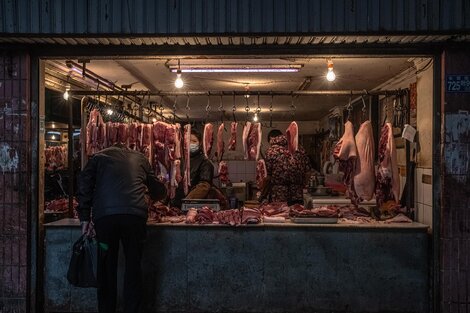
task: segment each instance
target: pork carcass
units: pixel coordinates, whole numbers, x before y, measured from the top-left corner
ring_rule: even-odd
[[[128,148],[132,150],[140,150],[139,137],[139,130],[138,128],[142,129],[142,125],[139,123],[133,122],[128,125]]]
[[[178,123],[177,123],[174,125],[173,126],[175,130],[175,143],[174,141],[175,147],[175,151],[174,155],[175,159],[180,159],[182,156],[182,138],[181,125]]]
[[[97,109],[93,109],[90,113],[89,120],[86,127],[86,147],[87,155],[90,156],[94,154],[103,149],[106,145],[106,125],[104,122],[100,113]]]
[[[374,160],[375,154],[373,132],[370,121],[365,121],[360,127],[358,132],[355,137],[355,141],[357,150],[357,154],[354,176],[354,189],[360,201],[365,200],[371,200],[374,194],[375,188],[375,177]]]
[[[117,123],[109,122],[107,122],[106,125],[106,143],[107,147],[109,147],[115,145],[118,141],[118,132]]]
[[[267,176],[267,171],[265,161],[262,159],[261,159],[257,161],[256,170],[256,181],[257,187],[260,191],[263,187],[263,183],[265,179]]]
[[[343,178],[343,182],[347,188],[349,197],[353,203],[357,203],[357,196],[354,190],[354,182],[353,177],[355,170],[356,161],[357,155],[357,150],[354,137],[354,130],[353,125],[349,120],[345,124],[345,129],[343,135],[336,145],[334,149],[333,154],[334,158],[339,161],[339,168],[344,174]]]
[[[140,152],[142,152],[146,157],[149,161],[151,165],[152,163],[152,125],[148,124],[141,124],[141,135],[138,141],[140,141]]]
[[[157,175],[161,175],[168,170],[169,165],[166,157],[165,156],[165,150],[166,134],[171,125],[160,121],[154,123],[152,128],[153,138],[153,145],[154,157],[153,162],[155,170]]]
[[[203,152],[206,157],[209,158],[212,149],[213,141],[213,126],[211,123],[207,123],[206,125],[205,123],[203,134]]]
[[[186,196],[189,192],[189,188],[191,184],[190,173],[190,144],[191,128],[191,124],[186,124],[184,127],[183,144],[184,160],[184,164],[183,185],[184,193]]]
[[[118,142],[119,144],[127,146],[128,136],[128,125],[125,123],[119,123],[118,126]]]
[[[170,199],[172,199],[175,197],[177,188],[179,183],[182,181],[181,170],[181,161],[178,159],[171,162],[171,166],[170,185]]]
[[[378,159],[379,163],[376,175],[376,195],[377,203],[379,207],[389,201],[392,201],[398,203],[399,199],[400,185],[399,172],[397,160],[397,155],[393,133],[393,129],[391,123],[386,123],[382,128],[380,137],[378,151]]]
[[[288,148],[291,153],[293,153],[298,150],[298,126],[296,122],[294,120],[289,126],[286,131],[286,135],[288,143]]]
[[[253,123],[248,137],[248,159],[251,160],[258,160],[260,152],[262,135],[261,124],[259,123]]]
[[[218,173],[220,182],[224,184],[228,184],[230,181],[228,176],[229,174],[228,170],[228,166],[226,162],[224,161],[220,161],[218,168]]]
[[[251,122],[246,122],[246,123],[243,129],[242,137],[243,151],[244,151],[245,159],[249,159],[249,148],[248,141],[249,135],[251,131],[252,126]]]
[[[237,150],[236,149],[236,145],[237,131],[238,123],[236,122],[232,122],[231,125],[231,133],[230,140],[228,146],[228,150],[233,151]]]
[[[224,123],[221,123],[221,124],[218,129],[217,135],[217,139],[216,156],[218,161],[220,162],[222,159],[224,153],[225,145],[223,136],[224,134]]]

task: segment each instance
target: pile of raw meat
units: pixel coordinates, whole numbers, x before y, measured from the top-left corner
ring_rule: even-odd
[[[45,150],[45,166],[46,170],[50,171],[59,170],[66,168],[67,162],[67,149],[66,145],[63,145],[59,146],[55,146],[47,147]]]
[[[344,173],[343,182],[347,188],[347,196],[351,199],[352,203],[356,205],[365,200],[370,200],[375,196],[379,207],[388,202],[397,204],[399,200],[400,183],[397,160],[397,154],[391,124],[387,122],[382,128],[378,151],[379,159],[377,169],[375,167],[374,157],[375,153],[373,133],[370,121],[362,123],[356,135],[354,137],[354,128],[351,122],[347,121],[345,125],[345,132],[334,148],[333,155],[335,159],[339,162],[340,170]]]
[[[53,200],[46,202],[45,203],[45,212],[48,213],[61,213],[66,212],[68,211],[69,199],[67,198],[60,198],[58,199]],[[73,199],[73,208],[75,211],[78,206],[78,202],[74,197]]]

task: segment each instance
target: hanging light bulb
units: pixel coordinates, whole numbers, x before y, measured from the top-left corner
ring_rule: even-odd
[[[184,83],[181,77],[181,72],[179,69],[177,72],[177,77],[175,81],[175,87],[179,89],[183,87],[184,85]]]
[[[51,138],[53,140],[57,139],[56,138],[55,135],[52,135]]]
[[[112,115],[113,114],[113,110],[111,109],[107,109],[107,113],[108,115]]]
[[[333,63],[331,59],[327,61],[328,63],[328,71],[326,75],[327,80],[331,82],[335,80],[336,76],[333,70]]]
[[[68,101],[66,100],[68,100],[70,95],[69,94],[69,88],[66,88],[66,89],[63,95],[64,100]]]
[[[157,121],[157,120],[154,116],[152,119],[153,124],[154,123],[158,122]]]
[[[56,127],[55,123],[52,123],[51,127],[54,128]]]
[[[258,122],[259,119],[258,114],[259,113],[255,112],[253,117],[253,121],[256,122]]]

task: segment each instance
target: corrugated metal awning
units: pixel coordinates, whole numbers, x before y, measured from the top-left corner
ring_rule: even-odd
[[[43,37],[39,36],[25,37],[0,37],[0,43],[33,44],[74,45],[92,45],[115,46],[119,45],[130,46],[231,46],[272,45],[307,45],[322,46],[348,44],[353,45],[368,45],[383,44],[388,45],[437,43],[460,42],[470,42],[470,35],[393,35],[389,36],[384,35],[380,36],[202,36],[172,37],[168,36],[152,37],[81,37],[77,36],[53,37]]]

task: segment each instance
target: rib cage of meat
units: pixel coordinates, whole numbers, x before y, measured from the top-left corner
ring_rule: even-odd
[[[152,135],[153,133],[153,143],[154,157],[153,161],[155,170],[157,174],[162,179],[168,171],[170,164],[168,164],[168,159],[165,152],[166,136],[167,131],[170,127],[170,124],[165,123],[160,121],[153,123]]]
[[[375,189],[375,177],[374,160],[375,154],[373,133],[372,126],[370,121],[362,123],[355,137],[355,141],[358,155],[357,154],[354,176],[354,189],[360,201],[365,200],[371,200],[373,197]]]
[[[267,171],[265,161],[262,159],[261,159],[257,161],[256,172],[256,181],[258,189],[262,189],[264,180],[267,176]]]
[[[250,132],[248,138],[248,146],[249,150],[248,154],[249,156],[249,160],[258,160],[260,152],[262,135],[261,124],[259,123],[253,123],[250,129]]]
[[[206,157],[209,158],[209,156],[210,156],[213,144],[213,125],[210,123],[206,123],[204,127],[203,136],[203,152]]]
[[[184,134],[183,138],[184,146],[183,144],[184,158],[184,167],[183,184],[183,189],[186,196],[189,192],[189,188],[191,184],[190,175],[190,144],[191,128],[191,124],[188,124],[184,126]]]
[[[224,137],[223,139],[224,131],[224,123],[221,123],[221,124],[218,129],[217,136],[217,141],[216,154],[217,160],[220,162],[222,160],[224,152],[225,146]]]
[[[228,146],[228,150],[233,151],[237,150],[236,149],[236,144],[238,123],[236,122],[232,122],[231,125],[231,133],[230,140]]]
[[[334,158],[339,161],[339,168],[344,174],[343,178],[343,182],[346,186],[348,190],[348,195],[353,203],[357,203],[357,196],[354,190],[354,185],[353,176],[355,171],[355,167],[357,154],[357,150],[354,137],[354,130],[353,125],[349,120],[345,124],[345,129],[343,135],[336,145],[334,149],[333,154]]]
[[[399,172],[397,160],[397,155],[393,133],[393,129],[391,123],[386,123],[382,128],[379,143],[378,154],[379,162],[376,177],[376,194],[377,204],[380,206],[388,201],[393,201],[398,204],[399,199],[400,185]]]
[[[286,135],[288,143],[288,148],[291,153],[293,153],[298,150],[298,126],[297,124],[294,120],[289,126],[286,131]]]

